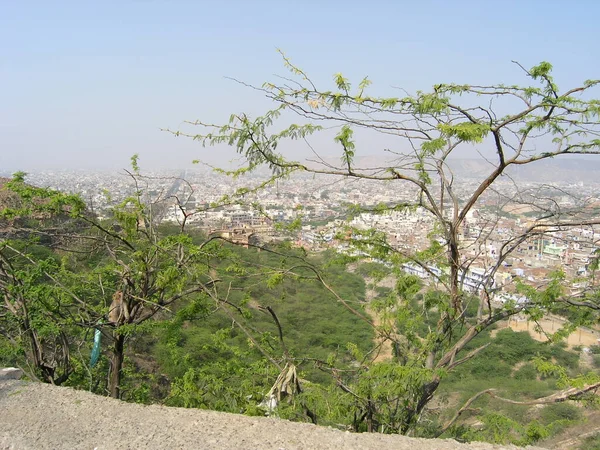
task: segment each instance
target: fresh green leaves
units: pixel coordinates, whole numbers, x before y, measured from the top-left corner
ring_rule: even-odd
[[[443,149],[447,144],[447,140],[442,137],[437,138],[425,141],[421,145],[421,149],[423,152],[423,156],[428,156],[433,155],[437,152]]]
[[[351,170],[351,166],[355,155],[355,144],[352,140],[353,135],[353,131],[348,125],[344,125],[334,139],[334,141],[338,143],[342,146],[343,150],[341,161],[347,166],[349,171]]]
[[[338,73],[334,75],[334,80],[338,89],[342,90],[346,93],[350,92],[351,87],[350,83],[346,77],[345,79],[341,73]]]
[[[481,143],[490,131],[490,126],[486,124],[467,122],[463,122],[455,124],[440,124],[438,127],[441,132],[447,136],[452,137],[456,137],[462,141],[476,143]]]
[[[553,66],[548,62],[543,61],[537,65],[532,67],[529,71],[530,76],[534,79],[543,78],[549,76],[553,68]]]

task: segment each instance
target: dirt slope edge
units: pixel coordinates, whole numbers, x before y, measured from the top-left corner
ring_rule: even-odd
[[[0,449],[176,449],[329,449],[430,450],[507,449],[516,447],[477,443],[466,445],[450,440],[428,440],[377,434],[354,434],[308,424],[296,423],[270,418],[259,418],[209,411],[130,404],[80,391],[37,383],[9,380],[0,382]]]

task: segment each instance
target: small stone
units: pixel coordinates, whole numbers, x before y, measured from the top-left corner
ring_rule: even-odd
[[[20,379],[23,375],[23,371],[18,368],[14,368],[10,367],[12,368],[4,368],[0,369],[0,380],[16,380]]]

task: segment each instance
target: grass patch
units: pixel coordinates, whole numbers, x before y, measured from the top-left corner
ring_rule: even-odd
[[[592,436],[585,438],[584,442],[583,443],[579,448],[581,450],[600,450],[600,433],[599,433]]]

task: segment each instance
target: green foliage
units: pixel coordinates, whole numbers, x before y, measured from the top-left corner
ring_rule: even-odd
[[[515,332],[508,328],[498,332],[493,344],[484,351],[487,356],[504,361],[511,365],[515,364],[522,361],[528,361],[537,356],[548,358],[554,358],[560,364],[570,368],[576,368],[578,363],[578,358],[577,354],[567,351],[559,344],[552,345],[534,340],[528,332]]]
[[[438,127],[442,133],[450,137],[456,137],[462,141],[468,142],[479,143],[483,141],[483,140],[490,131],[490,125],[485,124],[466,122],[455,124],[440,124]]]
[[[358,264],[356,269],[356,273],[363,277],[372,278],[376,280],[380,280],[384,277],[390,273],[390,270],[383,265],[379,263],[369,262]]]
[[[173,381],[170,394],[167,400],[168,405],[207,409],[253,415],[264,415],[266,411],[259,406],[277,375],[273,367],[262,359],[253,360],[252,352],[226,343],[229,331],[225,329],[211,335],[210,340],[203,345],[202,352],[208,354],[221,354],[222,358],[212,358],[199,367],[187,369],[183,375]]]
[[[557,421],[579,421],[582,417],[581,409],[571,403],[562,403],[557,403],[545,406],[541,413],[541,418],[545,424],[550,424]]]
[[[400,299],[407,301],[411,301],[414,297],[423,287],[423,283],[420,278],[414,275],[404,274],[399,274],[397,278],[395,289]]]
[[[550,63],[544,61],[537,65],[532,67],[529,72],[532,78],[537,79],[541,77],[544,78],[548,77],[551,72],[553,67]]]
[[[342,162],[349,167],[351,166],[355,153],[354,154],[355,145],[352,139],[353,133],[352,129],[348,125],[344,125],[334,139],[334,141],[340,144],[343,148],[343,154],[341,158]]]
[[[443,138],[438,138],[423,142],[421,145],[421,149],[423,152],[423,156],[432,155],[441,150],[447,145],[447,141]]]
[[[536,380],[538,375],[536,368],[531,364],[528,363],[519,368],[514,374],[513,377],[517,380]]]
[[[552,433],[549,429],[540,424],[536,421],[530,422],[525,430],[525,435],[522,442],[528,444],[532,444],[538,442],[538,441],[548,437]]]
[[[75,344],[81,342],[81,333],[76,324],[78,319],[72,314],[80,308],[78,296],[57,283],[58,280],[64,280],[67,272],[56,255],[29,241],[13,241],[5,240],[0,245],[0,292],[3,298],[3,312],[0,316],[0,364],[9,364],[29,369],[29,375],[47,382],[63,384],[70,377],[72,364],[69,357],[69,340]]]
[[[335,82],[338,89],[341,90],[345,91],[347,94],[349,90],[350,92],[351,86],[349,82],[348,79],[344,78],[342,74],[341,73],[337,73],[334,77]]]
[[[476,431],[474,430],[466,433],[464,437],[468,440],[474,440],[485,441],[500,444],[507,444],[511,443],[516,439],[518,439],[518,434],[523,429],[522,425],[502,415],[493,413],[487,414],[481,419],[484,425],[484,428]]]
[[[267,275],[257,284],[255,274],[248,273],[240,278],[234,273],[227,275],[223,272],[223,284],[237,279],[238,289],[230,293],[229,301],[239,305],[245,315],[236,319],[255,330],[262,331],[258,336],[276,359],[281,357],[281,349],[275,338],[279,332],[271,316],[258,309],[258,305],[269,306],[275,311],[282,328],[285,341],[290,353],[300,359],[307,357],[325,360],[330,352],[336,352],[350,341],[357,343],[364,352],[368,349],[373,336],[370,327],[333,298],[317,281],[287,278],[282,272]],[[216,332],[231,325],[231,316],[217,312],[209,317],[204,317],[200,323],[193,321],[178,325],[176,330],[169,328],[169,336],[178,336],[173,346],[166,346],[164,331],[159,331],[156,353],[161,365],[170,376],[180,377],[189,368],[196,368],[207,361],[230,357],[206,353],[203,344]],[[349,273],[339,266],[331,265],[328,270],[328,280],[340,295],[353,305],[364,299],[364,281],[359,277]],[[259,252],[228,247],[232,253],[228,259],[241,258],[235,264],[251,268],[255,266],[273,266],[280,262],[277,256],[268,252]],[[235,327],[229,332],[227,342],[242,349],[248,347],[248,336]],[[331,379],[324,373],[309,366],[304,368],[313,381],[329,383]]]
[[[25,181],[25,172],[16,172],[10,181],[6,183],[4,189],[11,191],[18,196],[20,205],[15,208],[4,208],[0,213],[0,218],[11,218],[28,217],[40,221],[47,221],[53,217],[58,216],[69,216],[73,218],[78,217],[84,213],[86,207],[84,201],[77,195],[67,194],[46,188],[41,188],[28,185]]]
[[[578,448],[581,450],[600,450],[600,433],[590,436],[585,438],[583,444]]]
[[[460,429],[456,429],[454,433],[460,433],[460,437],[469,441],[482,441],[505,445],[512,444],[522,446],[534,444],[539,441],[551,435],[551,429],[534,420],[525,425],[511,419],[501,414],[491,412],[486,414],[482,417],[483,427],[478,429],[472,429],[466,428]]]
[[[319,422],[361,431],[437,433],[451,411],[436,412],[426,406],[437,393],[463,401],[488,388],[510,399],[539,398],[567,387],[583,387],[598,381],[598,374],[580,372],[577,356],[558,342],[576,327],[596,320],[592,307],[585,312],[564,305],[566,274],[555,272],[543,290],[521,281],[517,290],[530,300],[526,305],[512,302],[480,309],[484,300],[461,291],[460,273],[464,273],[466,256],[458,235],[469,213],[507,168],[567,153],[597,153],[599,141],[585,138],[600,114],[599,102],[579,94],[598,83],[594,80],[561,95],[551,76],[552,65],[544,62],[526,72],[539,86],[438,84],[430,91],[402,97],[372,97],[366,92],[371,82],[365,76],[353,93],[351,81],[336,73],[331,91],[320,91],[304,72],[281,54],[294,79],[281,85],[266,82],[264,89],[277,106],[261,115],[232,114],[222,127],[196,122],[203,132],[189,136],[205,145],[230,145],[243,158],[243,167],[218,172],[238,179],[265,165],[272,171],[268,179],[255,186],[242,186],[210,205],[212,209],[234,204],[262,209],[249,197],[298,171],[385,182],[404,196],[370,207],[372,213],[419,210],[434,220],[428,247],[412,253],[391,244],[382,230],[338,227],[336,239],[348,249],[345,255],[309,255],[292,247],[292,240],[263,247],[260,252],[231,245],[222,239],[158,225],[139,182],[142,178],[137,154],[131,158],[133,193],[112,208],[106,222],[92,217],[79,197],[26,185],[24,173],[17,173],[6,186],[19,198],[1,217],[32,229],[58,223],[66,229],[79,227],[64,251],[54,251],[41,241],[1,242],[0,286],[9,311],[0,316],[0,362],[34,366],[33,372],[50,382],[60,382],[144,403],[164,398],[167,404],[263,415],[265,396],[285,366],[299,370],[301,389],[282,401],[272,414],[303,421],[315,413]],[[536,414],[519,405],[503,405],[499,398],[481,397],[478,401],[481,429],[456,424],[448,433],[465,439],[524,445],[536,442],[581,419],[578,410],[556,404]],[[446,164],[455,149],[477,150],[491,136],[497,154],[487,178],[463,200],[454,191],[458,183]],[[287,158],[281,151],[287,139],[303,141],[322,130],[339,129],[333,140],[340,147],[341,169],[325,162],[316,169]],[[365,170],[355,163],[359,150],[355,129],[403,139],[389,151],[402,154],[391,166]],[[547,343],[535,342],[528,333],[499,330],[492,338],[492,329],[515,313],[536,321],[549,313],[569,313],[570,322]],[[97,367],[85,367],[96,327],[107,337]],[[507,105],[523,103],[522,108],[501,116],[487,100],[473,106],[475,98],[511,98]],[[425,268],[432,275],[427,282],[404,272],[407,263]],[[303,218],[298,210],[295,220],[278,226],[288,236],[300,230]],[[365,275],[377,297],[365,306]],[[391,273],[397,278],[393,289],[377,284]],[[347,207],[350,218],[365,210],[359,204]],[[388,359],[375,359],[385,345],[392,348]],[[359,262],[354,274],[344,268],[347,262]],[[65,354],[57,368],[46,364]],[[299,123],[290,123],[289,112],[298,114]],[[509,151],[514,142],[527,151]],[[378,263],[361,264],[367,257]]]
[[[524,415],[522,406],[520,414],[516,414],[510,408],[502,407],[500,403],[492,405],[496,410],[486,406],[486,412],[482,417],[483,426],[479,427],[455,426],[449,434],[468,441],[485,441],[500,444],[513,444],[521,446],[534,444],[539,441],[558,434],[566,427],[580,422],[582,417],[581,411],[575,406],[565,403],[559,403],[544,406],[538,418],[531,419],[531,415]],[[503,409],[504,413],[498,412],[498,405]]]
[[[324,295],[307,282],[315,274],[307,267],[286,272],[285,264],[264,272],[247,269],[253,265],[242,257],[226,266],[223,283],[231,282],[230,274],[243,277],[239,286],[245,295],[235,292],[228,298],[241,309],[247,328],[256,326],[270,353],[284,352],[279,330],[262,311],[269,305],[277,312],[290,356],[298,364],[304,349],[330,350],[331,356],[315,358],[323,377],[302,366],[311,382],[303,393],[278,411],[283,416],[306,421],[306,404],[327,423],[343,424],[355,430],[406,432],[427,428],[431,434],[442,422],[425,408],[439,388],[447,396],[453,388],[463,398],[493,386],[510,398],[539,398],[566,386],[582,386],[595,378],[579,371],[577,356],[557,343],[579,325],[592,323],[598,315],[565,306],[565,274],[556,272],[544,289],[521,282],[517,290],[528,298],[528,304],[509,302],[500,305],[461,291],[465,264],[477,264],[462,244],[459,234],[468,216],[509,168],[568,153],[597,153],[598,143],[588,132],[598,122],[599,104],[582,93],[599,83],[594,80],[561,94],[551,76],[552,66],[544,61],[525,72],[538,86],[437,84],[428,92],[421,91],[401,97],[377,97],[367,94],[370,82],[365,76],[353,93],[351,82],[340,73],[334,75],[331,90],[320,90],[307,74],[282,54],[284,65],[292,74],[291,82],[267,83],[263,86],[275,107],[254,119],[236,113],[224,127],[195,123],[204,130],[193,138],[210,145],[227,143],[246,158],[247,164],[233,176],[267,165],[277,178],[297,171],[388,183],[390,192],[416,192],[408,201],[400,198],[368,208],[373,213],[418,209],[434,221],[429,247],[413,252],[389,242],[384,230],[338,227],[335,238],[345,250],[335,260],[357,263],[356,273],[368,278],[375,297],[365,309],[376,316],[376,347],[370,350],[372,332],[346,346],[336,329],[334,341],[324,331],[313,312],[336,314],[316,307],[309,299]],[[532,443],[547,436],[554,430],[527,417],[521,407],[482,411],[485,422],[482,437],[497,442]],[[317,167],[300,164],[277,152],[287,140],[331,129],[338,130],[333,140],[340,148],[341,168],[321,160]],[[455,191],[458,182],[447,163],[456,151],[479,151],[488,139],[496,154],[482,183],[461,199]],[[570,322],[547,343],[535,342],[529,334],[500,330],[492,339],[491,330],[511,315],[522,314],[535,323],[546,315],[568,311]],[[363,169],[355,162],[360,150],[352,132],[358,129],[368,134],[379,133],[398,141],[387,150],[399,156],[387,167]],[[365,284],[350,292],[347,287],[359,283],[344,274],[344,283],[334,286],[345,308],[359,325]],[[406,264],[417,265],[431,273],[427,282],[403,272]],[[381,348],[391,344],[393,356],[385,362],[372,361]],[[393,290],[377,284],[391,272],[398,278]],[[349,220],[365,210],[359,205],[348,205]],[[311,307],[287,316],[297,300]],[[289,126],[289,115],[283,116],[283,111],[297,115],[298,123]],[[283,132],[272,132],[278,120],[286,123]],[[361,264],[366,259],[383,263],[379,266]],[[260,272],[261,282],[245,282]],[[465,436],[476,431],[457,426]],[[240,336],[229,336],[241,348]],[[297,232],[298,220],[287,231]],[[312,337],[307,343],[300,329]],[[537,233],[541,228],[533,228],[528,233]],[[332,389],[331,379],[340,389]]]
[[[133,168],[134,173],[139,174],[140,171],[139,166],[139,154],[135,153],[130,159],[131,163],[132,170]]]
[[[430,94],[419,92],[417,98],[408,100],[413,108],[416,115],[426,116],[429,115],[435,116],[447,110],[448,104],[448,100],[446,97],[442,97],[435,93]]]

